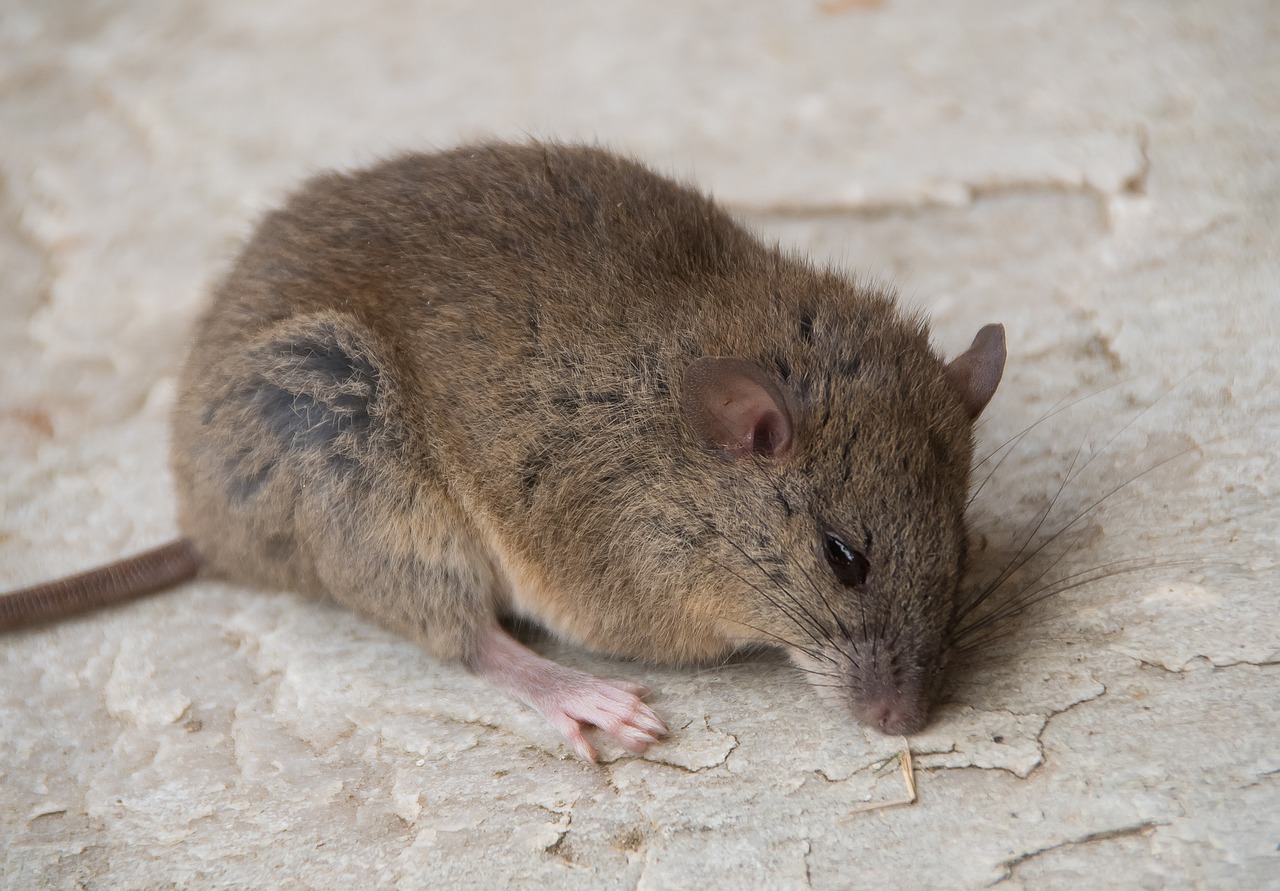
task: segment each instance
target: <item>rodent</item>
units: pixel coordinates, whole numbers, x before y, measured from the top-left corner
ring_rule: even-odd
[[[706,662],[748,643],[783,647],[817,686],[843,700],[857,719],[888,733],[914,733],[926,721],[966,559],[964,524],[975,420],[997,388],[1006,358],[1003,326],[986,325],[968,350],[948,364],[931,349],[924,320],[901,312],[892,299],[756,239],[707,196],[600,147],[536,143],[473,145],[433,154],[408,154],[359,171],[320,174],[263,219],[199,320],[173,408],[173,462],[183,540],[173,580],[201,570],[243,584],[321,594],[417,638],[437,657],[456,660],[546,716],[581,756],[595,759],[582,727],[594,724],[637,752],[667,733],[638,684],[594,678],[536,655],[501,629],[503,617],[529,617],[555,634],[601,653],[659,663]]]

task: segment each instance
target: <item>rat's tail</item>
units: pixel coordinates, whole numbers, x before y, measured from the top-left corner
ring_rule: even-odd
[[[32,625],[53,621],[147,595],[194,577],[201,563],[200,555],[190,540],[180,539],[163,546],[71,577],[35,585],[0,596],[0,633]]]

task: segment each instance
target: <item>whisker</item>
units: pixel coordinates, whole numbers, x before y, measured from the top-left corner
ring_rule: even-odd
[[[840,632],[846,640],[854,640],[853,634],[844,621],[831,604],[830,599],[821,589],[816,581],[801,563],[791,559],[790,564],[802,575],[813,593],[830,615]],[[770,474],[770,470],[766,466],[765,476],[777,496],[785,501],[785,494],[782,490],[777,477]]]
[[[990,451],[983,458],[973,465],[973,469],[980,467],[1011,443],[1021,439],[1038,426],[1055,416],[1083,402],[1130,382],[1133,378],[1117,382],[1078,397],[1068,402],[1069,396],[1065,396],[1058,400],[1046,413]]]
[[[763,578],[792,603],[808,621],[809,627],[798,618],[796,614],[769,595],[757,585],[742,576],[734,570],[713,559],[713,563],[753,589],[787,617],[798,629],[816,642],[821,638],[831,642],[825,631],[812,615],[784,588],[778,584],[775,578],[736,542],[722,532],[708,519],[696,511],[688,510],[686,505],[688,515],[700,520],[708,531],[732,547],[751,565],[759,571]]]
[[[1099,581],[1113,574],[1173,566],[1199,564],[1194,560],[1163,560],[1159,558],[1175,555],[1153,555],[1149,557],[1130,558],[1096,566],[1054,580],[1039,588],[1032,591],[1033,582],[987,614],[955,630],[954,639],[958,641],[982,628],[1003,620],[1056,593],[1064,582],[1087,581],[1086,576]],[[1144,561],[1159,560],[1153,563]]]
[[[1098,448],[1085,450],[1094,424],[1090,424],[1048,505],[1028,524],[1029,532],[1016,534],[1017,548],[990,581],[978,587],[977,592],[961,599],[949,632],[949,650],[959,655],[971,653],[1008,633],[1004,623],[1043,601],[1073,589],[1120,575],[1165,567],[1203,565],[1203,561],[1165,559],[1174,555],[1153,555],[1116,561],[1076,572],[1045,582],[1068,555],[1077,553],[1084,530],[1079,523],[1111,504],[1121,491],[1190,452],[1201,450],[1210,443],[1198,443],[1158,460],[1086,504],[1063,521],[1055,521],[1056,529],[1040,538],[1070,486],[1076,485],[1101,456],[1110,452],[1121,437],[1202,369],[1207,359],[1147,401],[1142,408],[1124,421]],[[974,465],[975,471],[999,456],[994,466],[969,497],[969,506],[1030,431],[1055,415],[1126,382],[1120,382],[1066,403],[1058,402],[1040,418],[993,449]],[[1005,585],[1053,547],[1056,551],[1046,565],[1010,593]]]
[[[1027,434],[1043,423],[1055,416],[1070,409],[1075,406],[1129,382],[1129,380],[1120,381],[1081,396],[1068,402],[1065,396],[1052,406],[1045,414],[992,450],[971,468],[975,471],[997,454],[1005,450],[1002,456],[970,494],[966,502],[966,510],[971,506],[987,483],[993,478],[1008,457],[1014,453]]]
[[[1158,396],[1132,417],[1099,449],[1087,460],[1073,476],[1069,472],[1069,481],[1083,473],[1094,460],[1104,454],[1120,436],[1188,379],[1201,369],[1203,364],[1189,372],[1183,377],[1167,388]]]
[[[834,663],[836,661],[821,650],[792,641],[777,634],[736,619],[728,619],[733,623],[745,627],[776,641],[785,647],[789,647],[804,653],[812,658]],[[711,557],[707,557],[713,564],[737,578],[745,584],[751,587],[790,620],[802,632],[806,631],[803,625],[781,604],[776,601],[767,593],[749,581],[744,579],[733,570]]]
[[[1110,578],[1145,571],[1183,565],[1205,566],[1209,565],[1238,566],[1234,564],[1210,560],[1182,560],[1180,561],[1168,561],[1109,570],[1096,575],[1091,574],[1096,570],[1087,570],[1051,584],[1021,607],[1013,614],[1051,597]],[[1012,633],[1013,629],[1009,627],[992,626],[987,628],[985,632],[974,639],[954,648],[953,652],[958,656],[962,656],[1005,636]],[[1077,579],[1069,584],[1060,583],[1073,578]]]
[[[984,602],[1011,576],[1036,557],[1059,537],[1095,511],[1105,502],[1122,490],[1164,466],[1188,454],[1202,449],[1203,445],[1197,444],[1181,450],[1149,466],[1113,488],[1087,506],[1054,532],[1022,559],[1023,549],[1019,551],[991,585],[965,609],[959,618],[963,618],[969,614],[979,605]]]
[[[963,620],[992,593],[996,590],[1014,573],[1024,565],[1026,561],[1019,561],[1052,512],[1063,492],[1076,463],[1083,453],[1084,443],[1089,435],[1087,429],[1064,477],[1045,508],[1038,513],[1038,518],[1027,534],[1016,552],[992,582],[987,585],[982,595],[959,611],[956,620]],[[1048,538],[1045,543],[1033,550],[1027,559],[1032,559],[1048,542],[1052,542],[1065,529],[1061,529]]]
[[[1038,574],[1027,582],[1020,591],[1010,597],[1004,599],[1004,603],[1015,601],[1024,592],[1034,586],[1048,575],[1068,555],[1072,553],[1084,530],[1082,530],[1075,533],[1068,545]],[[974,606],[987,603],[993,596],[999,592],[999,586],[981,592]],[[1054,535],[1045,544],[1055,542],[1060,535]],[[967,616],[974,610],[970,609],[963,614]],[[999,609],[1001,605],[999,603],[995,609]]]
[[[1203,362],[1168,387],[1133,416],[1077,469],[1076,464],[1079,460],[1093,425],[1090,424],[1057,491],[1035,525],[1031,533],[1024,541],[1023,546],[1030,543],[1048,518],[1066,486],[1077,479],[1096,459],[1102,455],[1134,424],[1201,369],[1205,363]],[[994,590],[999,588],[1007,578],[1023,566],[1028,561],[1017,562],[1023,551],[1021,547],[1010,562],[978,599],[961,610],[956,619],[963,619]],[[1120,382],[1075,400],[1060,408],[1056,407],[1040,419],[1006,442],[1015,442],[1014,448],[1025,434],[1043,421],[1062,411],[1124,383]],[[992,471],[969,499],[968,504],[972,503],[978,492],[1014,449],[1010,448]],[[1048,538],[1046,544],[1054,540],[1072,524],[1067,524]],[[975,466],[979,466],[1005,446],[1001,445]],[[1031,559],[1042,550],[1043,545],[1027,556]],[[1125,483],[1125,486],[1139,478],[1140,474]]]

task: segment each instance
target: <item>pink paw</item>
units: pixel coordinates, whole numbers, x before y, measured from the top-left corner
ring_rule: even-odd
[[[596,762],[597,753],[583,732],[585,725],[591,725],[610,735],[630,752],[641,753],[668,733],[666,726],[653,710],[640,699],[650,691],[641,685],[621,680],[600,679],[583,674],[572,686],[549,692],[542,702],[531,703],[541,711],[581,757],[590,762]]]
[[[475,669],[492,684],[543,714],[583,759],[594,763],[598,754],[584,734],[585,725],[594,726],[613,737],[630,752],[639,753],[668,733],[665,724],[641,698],[650,691],[642,685],[625,681],[598,678],[537,655],[495,626],[479,637]]]

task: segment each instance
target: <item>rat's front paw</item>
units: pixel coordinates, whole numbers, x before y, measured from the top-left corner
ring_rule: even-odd
[[[639,753],[668,733],[665,724],[641,698],[650,691],[642,685],[625,681],[598,678],[537,655],[495,626],[482,634],[478,640],[475,669],[491,683],[514,698],[536,709],[559,731],[581,757],[594,763],[597,753],[584,734],[584,725],[592,725],[611,735],[630,751]]]
[[[602,679],[570,670],[565,671],[577,676],[555,691],[545,691],[532,703],[565,738],[580,756],[593,763],[597,758],[596,750],[583,734],[584,725],[592,725],[609,734],[632,753],[643,753],[648,746],[667,734],[667,728],[657,714],[639,698],[649,691],[641,685],[617,680]]]

